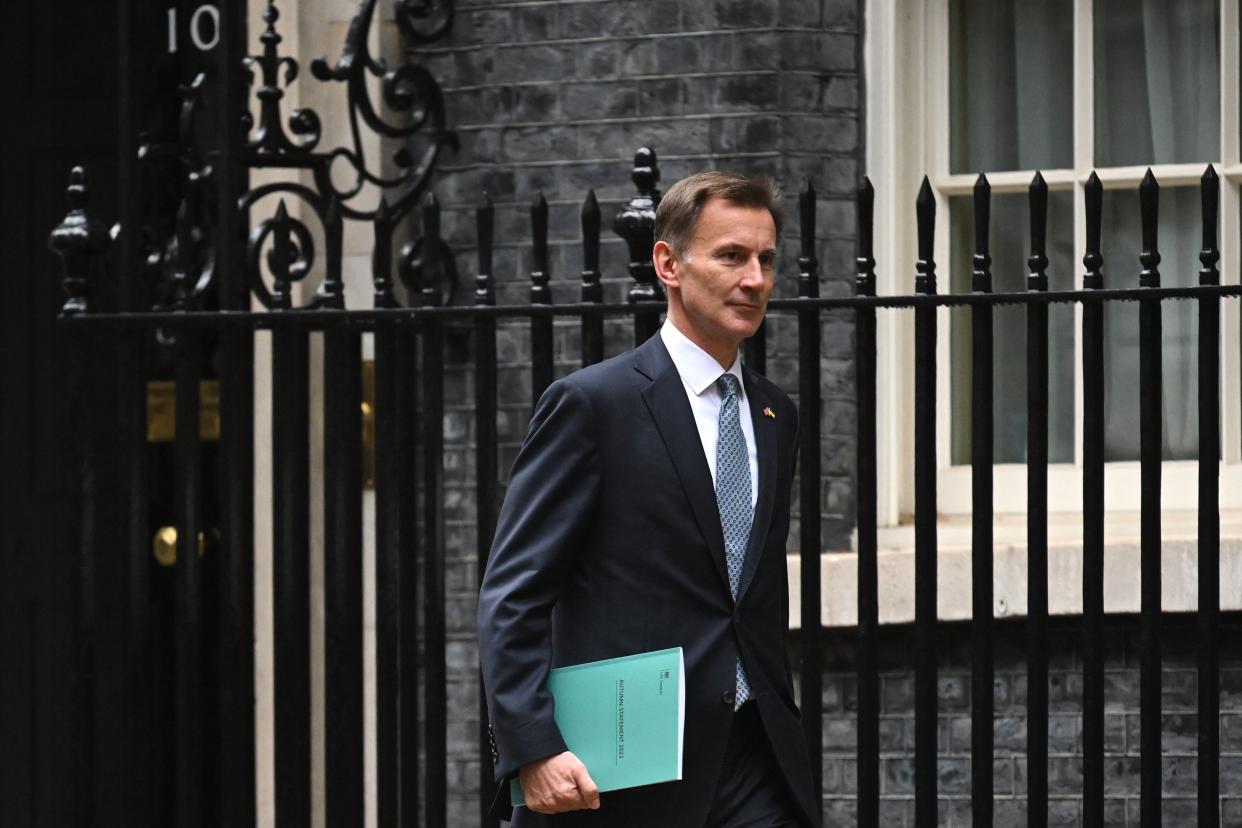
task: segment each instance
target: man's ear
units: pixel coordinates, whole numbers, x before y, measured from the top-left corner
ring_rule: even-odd
[[[666,241],[657,241],[653,248],[653,262],[657,276],[666,287],[673,288],[679,287],[677,268],[677,256]]]

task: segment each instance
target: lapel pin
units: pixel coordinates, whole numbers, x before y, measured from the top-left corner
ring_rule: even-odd
[[[777,417],[770,407],[765,407],[763,410],[763,414],[767,417],[774,419]]]

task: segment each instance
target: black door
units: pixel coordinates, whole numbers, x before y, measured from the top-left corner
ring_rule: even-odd
[[[171,771],[160,733],[135,741],[124,716],[103,716],[84,734],[74,723],[91,720],[74,701],[73,555],[82,545],[83,488],[74,470],[68,438],[85,424],[94,431],[98,470],[87,535],[94,538],[94,706],[114,711],[173,703],[165,687],[141,686],[127,638],[129,598],[137,583],[148,599],[138,609],[158,631],[171,616],[171,582],[150,550],[155,528],[173,522],[157,486],[171,449],[154,444],[134,451],[135,441],[120,439],[119,394],[159,377],[161,360],[153,340],[139,344],[148,367],[141,377],[119,377],[107,351],[120,346],[120,336],[101,337],[88,353],[80,388],[66,383],[69,341],[55,320],[62,301],[59,260],[47,248],[48,233],[65,214],[65,190],[74,164],[88,169],[92,208],[103,221],[125,226],[93,300],[108,309],[149,307],[155,296],[139,265],[160,228],[150,220],[176,199],[175,180],[138,162],[138,146],[144,141],[176,141],[180,85],[223,64],[217,4],[168,0],[160,4],[90,0],[22,0],[8,6],[0,36],[7,67],[0,85],[0,451],[0,821],[5,828],[169,824],[166,777]],[[150,676],[168,673],[156,668],[171,642],[155,637]],[[136,467],[144,477],[142,497],[134,498],[123,484]],[[221,108],[207,103],[209,130]],[[240,79],[240,66],[231,67],[229,78]],[[131,529],[135,514],[145,526]]]

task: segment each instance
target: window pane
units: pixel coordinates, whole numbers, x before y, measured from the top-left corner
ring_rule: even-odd
[[[1117,166],[1206,161],[1219,158],[1219,0],[1094,0],[1095,149],[1097,165]]]
[[[1190,301],[1166,301],[1162,303],[1163,458],[1168,459],[1195,459],[1198,447],[1197,378],[1197,303]],[[1106,461],[1138,460],[1140,456],[1139,410],[1139,311],[1135,302],[1113,302],[1105,304],[1105,381]],[[1159,242],[1161,283],[1165,286],[1192,285],[1198,283],[1198,244],[1200,240],[1200,209],[1198,188],[1164,188],[1160,194]],[[1138,190],[1108,191],[1104,198],[1103,233],[1105,286],[1121,288],[1137,286],[1140,269],[1141,233]]]
[[[1026,462],[1027,432],[1026,313],[1024,306],[1001,306],[994,309],[993,325],[994,335],[994,456],[997,463]],[[1053,304],[1049,314],[1049,458],[1051,462],[1073,462],[1074,438],[1074,309],[1068,304]],[[1029,222],[1026,193],[993,195],[991,209],[991,237],[993,289],[996,293],[1027,290],[1027,259],[1030,249]],[[952,461],[956,464],[969,464],[971,455],[971,336],[970,309],[960,308],[951,310]],[[1049,193],[1048,251],[1050,263],[1048,273],[1051,290],[1072,290],[1074,284],[1073,217],[1072,192],[1060,191]],[[954,293],[970,292],[974,244],[972,198],[958,196],[950,201],[952,236],[951,263],[951,288]]]
[[[1064,168],[1072,166],[1072,136],[1073,0],[1026,1],[1020,0],[951,0],[950,27],[951,170],[956,173],[1005,170]]]

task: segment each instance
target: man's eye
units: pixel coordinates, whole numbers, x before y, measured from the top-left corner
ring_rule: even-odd
[[[726,251],[720,255],[727,261],[736,261],[739,257],[738,251]]]

